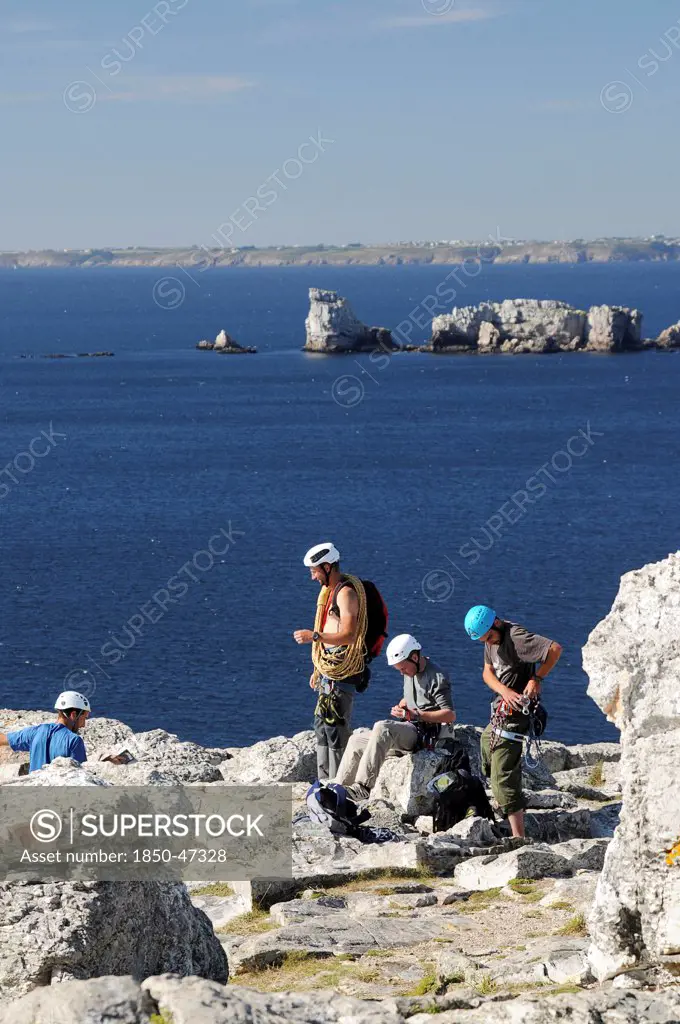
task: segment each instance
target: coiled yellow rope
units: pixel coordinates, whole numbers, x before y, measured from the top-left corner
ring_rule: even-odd
[[[357,630],[356,637],[353,643],[342,647],[340,650],[330,652],[324,649],[324,644],[320,641],[312,643],[312,660],[317,675],[322,675],[334,681],[339,681],[359,673],[363,670],[367,653],[365,643],[367,628],[367,617],[365,589],[360,579],[350,575],[344,575],[343,577],[353,588],[358,598]],[[320,592],[317,604],[314,630],[321,633],[326,604],[332,589],[324,586]]]

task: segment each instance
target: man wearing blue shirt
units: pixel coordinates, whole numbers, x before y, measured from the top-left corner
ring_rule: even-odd
[[[14,751],[30,751],[29,771],[33,772],[48,764],[57,757],[69,757],[81,763],[87,760],[86,749],[82,738],[78,733],[83,729],[91,711],[89,699],[76,691],[64,691],[58,696],[54,709],[58,711],[57,722],[31,726],[5,734],[0,733],[0,746],[8,746]]]

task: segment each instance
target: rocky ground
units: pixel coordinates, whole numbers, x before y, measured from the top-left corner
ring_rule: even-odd
[[[465,819],[444,833],[432,834],[432,808],[425,785],[438,770],[438,756],[425,752],[386,760],[370,802],[373,824],[393,830],[393,841],[366,845],[356,838],[337,838],[304,817],[304,795],[315,770],[313,734],[279,737],[241,749],[208,749],[159,730],[136,734],[121,722],[95,718],[85,733],[90,759],[83,767],[65,758],[30,776],[19,776],[23,756],[0,752],[0,802],[3,786],[229,785],[244,784],[289,786],[293,819],[293,873],[289,879],[188,884],[111,882],[0,883],[0,1024],[373,1024],[424,1024],[435,1016],[444,1024],[680,1024],[680,808],[677,783],[680,742],[677,683],[680,666],[680,553],[624,577],[613,610],[594,630],[583,653],[591,697],[620,729],[621,742],[570,746],[546,741],[541,766],[525,770],[527,840],[511,839],[504,828],[480,818]],[[52,719],[51,713],[0,711],[0,730]],[[479,772],[479,729],[457,724],[456,737]],[[125,745],[138,760],[121,767],[97,759]]]
[[[72,883],[77,892],[64,895],[71,882],[46,886],[4,884],[0,893],[9,925],[1,929],[0,984],[6,998],[21,996],[0,1020],[37,1021],[49,1005],[54,1024],[86,1020],[171,1022],[208,1020],[422,1022],[436,1013],[442,1021],[558,1020],[582,1003],[605,1021],[680,1020],[680,1006],[651,1011],[650,999],[666,1008],[667,997],[637,987],[657,979],[639,974],[625,978],[626,987],[596,988],[587,963],[586,919],[620,806],[620,751],[617,744],[568,746],[548,741],[542,767],[527,773],[527,841],[514,840],[483,819],[470,819],[433,836],[430,799],[423,797],[425,782],[437,769],[437,757],[427,753],[387,760],[371,803],[374,823],[395,829],[401,841],[376,845],[334,837],[303,819],[294,829],[294,879],[279,883],[224,882],[210,885],[167,886],[141,900],[129,883]],[[159,730],[136,734],[120,721],[93,719],[85,734],[90,760],[82,769],[63,759],[19,784],[290,784],[294,814],[303,810],[306,789],[316,767],[312,732],[276,738],[241,749],[208,749]],[[2,731],[53,718],[49,712],[0,711]],[[204,979],[151,978],[141,986],[130,979],[97,978],[98,973],[147,976],[150,967],[177,975],[202,973]],[[22,756],[3,751],[0,784],[17,783]],[[457,736],[477,765],[479,729],[457,725]],[[95,759],[125,744],[139,760],[118,767]],[[181,920],[186,942],[164,924],[160,945],[151,922],[171,915]],[[112,932],[144,932],[142,962],[130,942],[112,943]],[[50,937],[66,907],[70,906],[75,928],[62,930],[57,948]],[[226,988],[218,982],[222,949],[227,955],[230,979]],[[92,980],[44,990],[45,982],[90,976]],[[85,959],[77,950],[84,933],[93,956]],[[208,920],[215,932],[211,941],[205,933]],[[27,943],[16,940],[27,929]]]

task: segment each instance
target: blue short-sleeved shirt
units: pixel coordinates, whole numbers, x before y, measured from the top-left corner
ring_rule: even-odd
[[[29,771],[34,772],[58,757],[63,756],[72,758],[81,763],[87,760],[86,749],[82,738],[60,723],[48,723],[40,725],[30,726],[7,734],[7,739],[13,751],[30,751],[30,760]]]

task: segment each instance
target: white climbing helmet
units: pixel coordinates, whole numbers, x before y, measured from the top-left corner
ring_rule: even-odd
[[[88,698],[76,691],[63,691],[58,697],[55,703],[55,710],[64,710],[77,709],[83,711],[91,711],[91,706]]]
[[[393,666],[407,659],[412,652],[422,650],[421,644],[411,634],[400,634],[391,640],[387,647],[386,654],[388,665]]]
[[[304,557],[304,565],[311,568],[321,564],[327,563],[332,564],[339,562],[340,558],[340,554],[332,542],[325,542],[317,545],[309,549]]]

